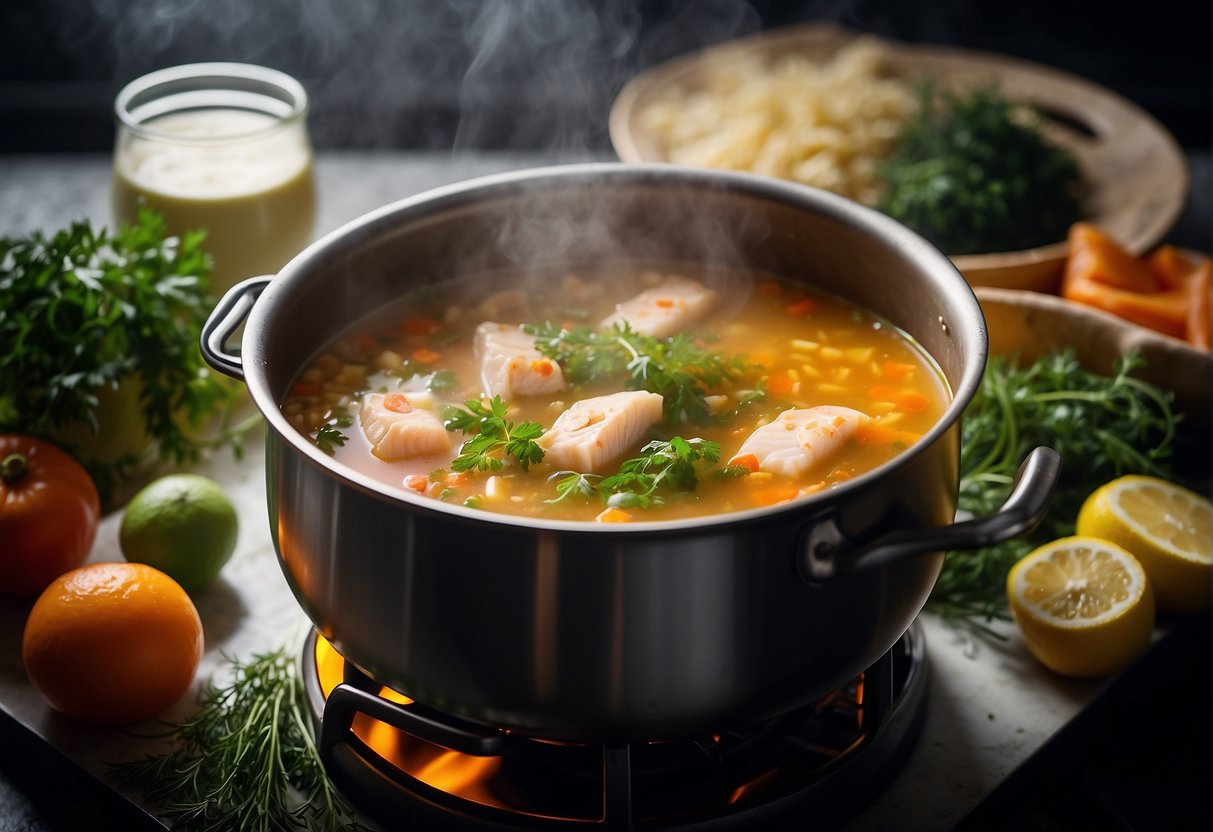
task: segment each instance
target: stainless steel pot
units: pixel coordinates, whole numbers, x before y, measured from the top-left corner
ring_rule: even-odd
[[[427,706],[477,722],[553,739],[630,740],[682,735],[763,719],[793,709],[846,682],[888,650],[922,609],[941,567],[943,549],[985,546],[1032,528],[1044,514],[1057,475],[1057,455],[1045,448],[1033,453],[1013,499],[994,517],[955,524],[960,415],[978,386],[988,351],[984,321],[974,295],[949,260],[908,230],[873,211],[827,193],[762,177],[655,166],[609,164],[559,167],[495,176],[422,194],[368,214],[311,245],[276,276],[248,279],[225,295],[204,328],[202,350],[212,367],[244,380],[268,424],[266,473],[271,531],[286,578],[309,617],[349,662]],[[603,525],[505,516],[400,493],[333,461],[287,423],[277,406],[303,364],[344,328],[407,291],[472,273],[629,260],[657,260],[762,269],[836,293],[882,315],[916,338],[938,363],[954,395],[946,413],[927,435],[898,458],[833,490],[774,507],[690,520]],[[226,345],[243,321],[239,354]]]

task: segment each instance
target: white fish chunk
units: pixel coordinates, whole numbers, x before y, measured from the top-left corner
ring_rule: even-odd
[[[600,327],[607,329],[626,320],[635,332],[659,338],[664,338],[683,330],[713,309],[719,298],[716,292],[691,279],[678,275],[671,275],[661,284],[617,305],[616,311],[602,321]]]
[[[835,406],[819,406],[803,409],[793,409],[782,412],[775,420],[757,429],[743,443],[736,456],[752,454],[757,458],[759,469],[790,478],[798,478],[838,451],[857,429],[871,421],[866,414],[850,408]]]
[[[587,473],[599,470],[607,463],[621,455],[640,439],[648,429],[662,418],[662,396],[644,391],[628,391],[578,401],[558,417],[553,426],[536,441],[545,451],[545,461],[557,468]]]
[[[531,396],[561,391],[565,385],[563,374],[558,364],[540,353],[535,347],[535,338],[517,327],[491,322],[483,322],[477,328],[474,341],[474,353],[480,361],[482,387],[488,397],[499,395],[507,400],[516,395]]]
[[[364,395],[360,412],[360,425],[372,448],[372,453],[381,460],[389,462],[410,458],[449,452],[451,447],[450,437],[441,420],[430,410],[412,406],[405,395],[398,393],[385,394],[373,393]]]

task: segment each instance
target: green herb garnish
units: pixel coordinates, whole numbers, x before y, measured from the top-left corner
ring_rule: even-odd
[[[210,681],[200,695],[200,710],[162,735],[172,740],[171,751],[114,766],[113,773],[120,785],[143,792],[173,829],[189,832],[310,830],[329,832],[353,832],[365,829],[328,779],[320,759],[299,669],[284,647],[242,663],[229,659],[232,681],[224,688]]]
[[[567,329],[551,322],[523,325],[524,331],[536,337],[536,349],[559,364],[567,380],[573,384],[601,383],[614,378],[626,377],[629,389],[641,389],[663,395],[663,421],[671,425],[683,422],[706,424],[711,420],[711,412],[704,398],[709,390],[737,377],[748,368],[740,356],[727,360],[698,345],[691,334],[680,333],[663,340],[635,332],[626,322],[615,325],[609,332],[600,332],[583,325]]]
[[[1078,194],[1081,181],[1076,160],[1069,152],[1048,142],[1040,132],[1040,116],[1027,120],[1019,117],[1015,107],[993,86],[980,87],[964,95],[946,91],[938,94],[929,85],[922,90],[920,112],[905,128],[893,153],[878,171],[886,189],[876,207],[918,232],[948,254],[956,255],[1021,250],[1065,240],[1069,226],[1083,216]]]
[[[548,478],[556,482],[557,497],[549,501],[553,503],[578,495],[591,498],[596,494],[606,505],[616,508],[647,507],[665,504],[667,498],[658,492],[664,491],[674,496],[693,494],[698,484],[696,463],[702,461],[717,463],[721,450],[718,443],[699,438],[687,439],[676,436],[667,441],[654,440],[642,447],[640,456],[625,461],[616,475],[604,476],[567,471],[558,472]]]
[[[0,238],[0,394],[0,431],[45,436],[75,454],[90,472],[104,500],[145,462],[134,450],[114,456],[101,447],[115,430],[129,426],[103,402],[122,399],[123,391],[136,398],[142,431],[153,443],[161,461],[195,462],[205,448],[225,444],[240,450],[225,421],[237,386],[211,373],[197,348],[200,329],[213,304],[206,291],[210,264],[202,247],[203,233],[190,233],[181,238],[166,236],[162,218],[144,208],[137,223],[111,234],[80,221],[48,238],[37,231],[24,238]],[[203,440],[195,429],[219,415],[225,416],[218,435]]]
[[[314,441],[320,450],[329,455],[334,455],[336,447],[344,446],[349,438],[338,428],[351,426],[353,418],[344,413],[340,413],[316,430]]]
[[[1061,475],[1048,518],[1033,535],[981,550],[949,552],[929,602],[930,608],[954,623],[994,636],[988,622],[1009,619],[1005,601],[1005,580],[1010,569],[1025,553],[1049,540],[1072,534],[1080,506],[1094,488],[1125,474],[1146,474],[1169,479],[1177,416],[1171,411],[1171,395],[1130,375],[1143,361],[1135,353],[1120,360],[1113,376],[1102,376],[1081,368],[1072,351],[1050,354],[1021,370],[1001,357],[991,358],[979,390],[963,414],[959,508],[978,516],[993,512],[1007,497],[1016,469],[1034,446],[1051,445],[1062,457]]]
[[[544,426],[534,422],[513,423],[506,420],[508,405],[496,395],[487,405],[476,399],[465,400],[466,411],[453,405],[443,408],[444,426],[451,431],[459,431],[473,435],[463,443],[451,466],[454,471],[495,471],[503,468],[506,457],[512,457],[524,471],[544,458],[544,450],[535,442],[544,432]]]

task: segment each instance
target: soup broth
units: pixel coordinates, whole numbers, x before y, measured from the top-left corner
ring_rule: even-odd
[[[832,488],[897,456],[939,420],[950,396],[936,366],[912,340],[890,323],[835,297],[765,275],[710,275],[669,267],[635,272],[623,281],[609,274],[553,276],[534,292],[523,283],[476,296],[473,282],[403,298],[398,306],[354,326],[316,355],[300,373],[281,406],[290,423],[342,463],[402,491],[500,513],[595,522],[630,522],[712,515],[773,505]]]

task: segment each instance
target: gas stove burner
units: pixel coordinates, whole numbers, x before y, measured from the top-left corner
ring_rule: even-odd
[[[362,813],[390,827],[444,830],[605,830],[609,832],[657,832],[661,830],[738,830],[835,827],[870,801],[901,767],[917,739],[925,716],[927,667],[923,634],[917,621],[883,658],[849,683],[808,706],[743,731],[727,731],[685,740],[623,744],[557,742],[526,737],[441,714],[373,681],[339,655],[322,637],[312,632],[304,645],[304,684],[312,714],[319,726],[321,753],[333,782]]]

